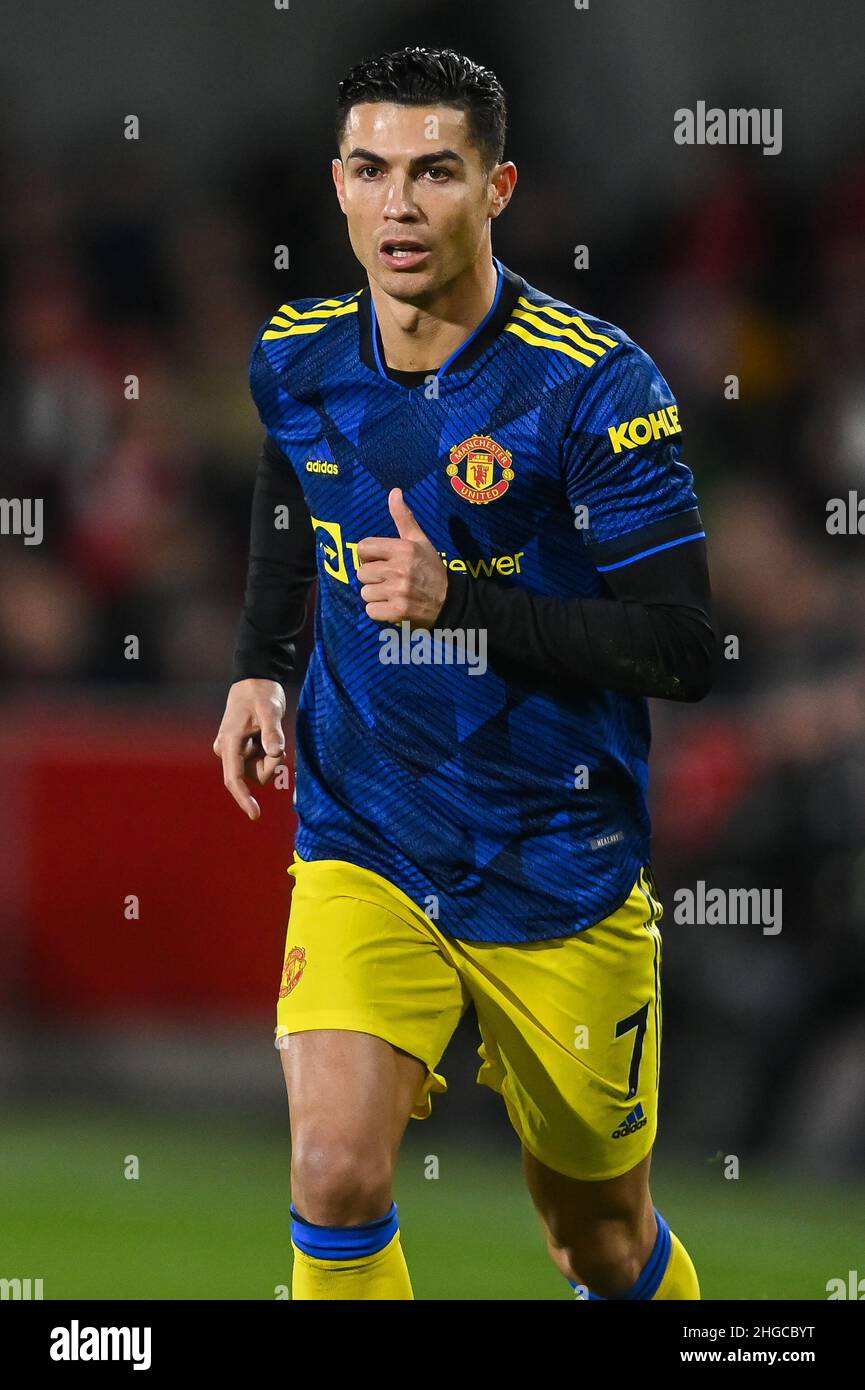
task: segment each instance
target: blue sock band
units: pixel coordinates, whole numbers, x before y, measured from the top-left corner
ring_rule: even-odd
[[[587,1299],[592,1301],[643,1300],[651,1300],[659,1288],[668,1267],[671,1249],[671,1238],[668,1224],[657,1208],[653,1208],[656,1216],[658,1230],[655,1244],[645,1267],[635,1283],[626,1291],[607,1297],[587,1291]],[[575,1290],[583,1286],[570,1279],[568,1281]]]
[[[397,1205],[393,1202],[389,1211],[382,1217],[361,1225],[353,1226],[335,1226],[317,1225],[302,1218],[294,1205],[290,1204],[292,1241],[302,1252],[314,1258],[339,1260],[363,1257],[377,1253],[390,1243],[398,1229]]]

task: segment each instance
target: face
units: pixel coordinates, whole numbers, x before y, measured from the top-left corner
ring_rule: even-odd
[[[351,108],[340,148],[341,158],[333,161],[333,176],[340,205],[346,217],[352,248],[371,278],[391,297],[419,304],[460,275],[488,247],[490,220],[504,210],[517,175],[510,163],[485,170],[479,149],[468,141],[468,113],[445,106],[416,107],[385,103],[359,103]]]

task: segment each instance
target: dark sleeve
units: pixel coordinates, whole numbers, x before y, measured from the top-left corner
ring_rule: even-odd
[[[282,683],[294,669],[295,648],[292,640],[304,627],[308,596],[316,574],[314,537],[302,489],[292,464],[268,434],[263,444],[253,492],[249,558],[244,603],[237,636],[232,673],[233,682],[253,677],[273,679]]]
[[[448,593],[435,627],[486,630],[488,660],[508,674],[542,677],[562,693],[562,683],[601,687],[632,695],[687,701],[701,700],[711,688],[717,663],[718,641],[709,580],[705,538],[700,537],[665,547],[607,570],[603,577],[610,595],[592,599],[560,600],[453,572],[448,573]]]

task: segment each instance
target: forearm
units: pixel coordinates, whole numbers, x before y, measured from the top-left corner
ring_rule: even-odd
[[[645,584],[650,593],[674,596],[676,601],[643,600],[630,596],[642,587],[630,575],[629,596],[565,600],[536,595],[517,587],[504,587],[491,580],[473,580],[462,574],[448,574],[448,595],[436,622],[436,627],[484,630],[489,659],[555,680],[582,683],[627,694],[684,701],[698,701],[709,691],[715,669],[717,640],[708,586],[690,555],[685,584]],[[647,575],[656,582],[660,567],[644,562]],[[665,561],[665,573],[669,574],[671,562]]]
[[[263,445],[253,494],[249,557],[244,603],[237,634],[232,673],[232,682],[254,677],[285,682],[294,669],[295,653],[294,638],[304,626],[309,593],[316,574],[314,544],[308,513],[300,485],[290,464],[268,439]]]

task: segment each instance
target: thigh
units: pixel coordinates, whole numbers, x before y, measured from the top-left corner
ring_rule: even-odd
[[[394,1160],[417,1097],[423,1090],[428,1068],[421,1060],[370,1034],[338,1029],[318,1029],[284,1036],[280,1046],[282,1067],[287,1090],[293,1149],[310,1144],[331,1150],[337,1142],[355,1162],[363,1154]]]
[[[457,970],[444,956],[417,909],[383,878],[357,866],[337,860],[296,861],[291,871],[295,879],[277,1006],[276,1042],[282,1052],[290,1105],[297,1116],[309,1110],[336,1117],[342,1133],[346,1116],[373,1116],[369,1124],[400,1125],[402,1113],[424,1119],[431,1111],[430,1093],[446,1091],[446,1082],[436,1069],[468,1000]]]
[[[482,1036],[480,1081],[502,1094],[512,1123],[527,1152],[555,1173],[593,1185],[629,1174],[650,1153],[656,1136],[661,1044],[660,968],[662,946],[658,920],[663,910],[652,889],[650,877],[642,871],[628,899],[613,915],[571,938],[523,945],[485,946],[461,942]]]

